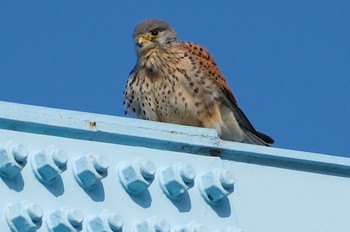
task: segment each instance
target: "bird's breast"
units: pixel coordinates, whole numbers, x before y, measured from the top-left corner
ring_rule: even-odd
[[[136,113],[139,118],[150,120],[196,126],[203,126],[203,121],[215,114],[211,109],[213,98],[212,94],[208,94],[209,90],[205,90],[205,86],[212,88],[210,85],[206,85],[199,77],[200,73],[199,66],[195,67],[192,65],[191,60],[185,57],[180,53],[176,53],[165,50],[154,50],[141,58],[139,58],[137,72],[137,81],[135,81],[133,89],[137,89],[138,97],[132,100],[139,99],[139,102],[135,103],[137,107]]]

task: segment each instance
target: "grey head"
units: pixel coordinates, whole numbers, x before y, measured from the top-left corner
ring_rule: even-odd
[[[133,34],[133,38],[136,44],[136,48],[139,53],[150,49],[155,47],[162,46],[166,45],[177,40],[176,33],[172,28],[166,21],[151,18],[141,21],[135,28]]]

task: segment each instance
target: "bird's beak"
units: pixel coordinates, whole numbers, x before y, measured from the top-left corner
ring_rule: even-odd
[[[147,41],[149,40],[147,38],[143,36],[139,36],[137,39],[137,42],[138,46],[142,47],[143,44]]]

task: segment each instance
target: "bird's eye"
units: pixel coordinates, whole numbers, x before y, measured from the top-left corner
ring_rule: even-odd
[[[155,37],[159,36],[159,31],[157,30],[151,30],[149,33],[151,37]]]

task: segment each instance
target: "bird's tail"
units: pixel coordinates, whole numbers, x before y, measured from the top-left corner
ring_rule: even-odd
[[[244,131],[245,135],[245,140],[241,142],[243,142],[253,144],[263,145],[267,146],[271,146],[269,144],[275,143],[274,142],[274,140],[270,137],[267,135],[260,132],[256,131],[256,134],[251,133],[253,132],[248,131]]]

